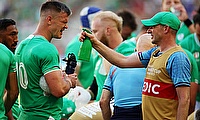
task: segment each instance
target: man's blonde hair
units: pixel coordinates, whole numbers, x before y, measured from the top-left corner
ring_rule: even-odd
[[[113,22],[116,26],[119,32],[121,32],[122,28],[122,22],[123,22],[122,18],[113,12],[111,11],[102,11],[98,13],[97,14],[93,19],[93,21],[96,19],[100,19],[102,21],[107,21],[104,23],[108,23],[110,25],[114,25],[112,24]]]

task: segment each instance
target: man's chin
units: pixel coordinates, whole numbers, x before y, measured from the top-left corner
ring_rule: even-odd
[[[51,39],[54,40],[60,40],[61,38],[61,36],[55,36]]]
[[[59,36],[54,36],[55,39],[61,39],[62,37],[62,35],[57,35]]]
[[[156,44],[156,41],[152,40],[152,44]]]

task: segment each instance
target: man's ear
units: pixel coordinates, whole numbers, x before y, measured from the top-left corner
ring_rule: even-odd
[[[52,16],[48,15],[46,18],[46,22],[47,20],[48,25],[50,25],[52,20]]]
[[[164,29],[164,33],[165,33],[169,32],[170,28],[169,26],[165,26],[163,27]]]
[[[106,29],[106,35],[110,36],[111,34],[111,27],[109,25]]]
[[[109,26],[107,27],[106,28],[106,32],[105,30],[106,35],[110,35],[111,30]]]

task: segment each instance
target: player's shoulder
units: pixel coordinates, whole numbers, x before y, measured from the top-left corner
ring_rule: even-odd
[[[31,43],[33,44],[30,45],[34,51],[37,51],[42,53],[44,52],[47,53],[45,52],[50,53],[51,53],[58,50],[56,48],[55,46],[56,45],[54,45],[47,40],[44,36],[37,35],[32,38],[32,42]]]
[[[2,56],[7,55],[10,57],[14,55],[13,54],[4,44],[0,43],[0,53]]]
[[[197,33],[192,33],[194,34],[191,34],[185,37],[180,43],[180,45],[185,44],[191,43],[191,41],[195,41],[195,34]]]
[[[170,61],[174,61],[172,62],[182,64],[189,63],[189,61],[190,61],[186,52],[182,50],[183,51],[176,51],[170,55],[169,60]]]

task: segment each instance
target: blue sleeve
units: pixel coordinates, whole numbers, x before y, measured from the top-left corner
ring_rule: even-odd
[[[113,66],[111,66],[110,70],[104,83],[103,89],[106,89],[110,91],[111,93],[113,91],[112,82],[113,84],[112,77],[112,71],[113,71],[115,67]]]
[[[138,52],[138,55],[141,62],[146,68],[148,64],[151,57],[151,55],[157,48],[158,47],[153,47],[155,48],[152,48],[149,50],[142,52]]]
[[[176,53],[172,54],[168,60],[167,66],[167,70],[169,74],[172,79],[173,83],[174,83],[175,87],[182,86],[190,86],[190,77],[191,79],[190,70],[190,62],[187,56],[182,52],[174,52]]]

